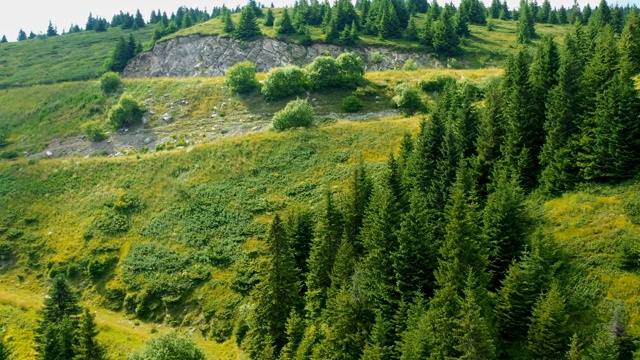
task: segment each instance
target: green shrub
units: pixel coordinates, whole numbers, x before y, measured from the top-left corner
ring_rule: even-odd
[[[336,59],[329,56],[317,56],[305,69],[308,76],[311,87],[315,89],[335,88],[342,85],[342,80],[340,68]]]
[[[107,94],[113,93],[117,91],[122,85],[122,81],[119,74],[115,72],[107,72],[101,76],[100,81],[100,86],[103,92]]]
[[[274,68],[268,73],[261,90],[264,97],[269,100],[276,100],[300,93],[307,90],[309,86],[309,81],[305,72],[297,66],[286,66],[284,67]]]
[[[111,270],[118,262],[118,258],[115,256],[102,255],[100,256],[92,256],[87,263],[86,272],[89,278],[93,280],[98,280]]]
[[[99,230],[108,235],[115,235],[129,231],[130,225],[129,220],[127,216],[120,214],[115,211],[111,209],[103,209],[98,212],[94,218],[93,224],[93,228]]]
[[[406,83],[402,83],[395,88],[394,91],[396,95],[393,99],[396,106],[401,110],[403,114],[408,116],[420,111],[424,111],[424,105],[421,100],[419,90],[415,87]]]
[[[244,93],[249,93],[260,87],[259,83],[256,76],[256,68],[254,64],[248,60],[244,62],[240,62],[232,66],[225,72],[226,84],[232,91],[243,94]]]
[[[83,125],[83,131],[86,135],[89,140],[93,142],[97,142],[105,139],[106,135],[103,129],[103,127],[99,121],[93,121],[87,123]]]
[[[347,112],[357,112],[362,109],[363,105],[361,100],[357,97],[353,95],[350,95],[345,98],[342,103],[342,108]]]
[[[138,102],[130,95],[124,93],[120,98],[117,104],[113,107],[109,113],[109,122],[112,127],[116,129],[125,126],[129,126],[141,123],[144,110],[143,105]]]
[[[313,107],[305,100],[301,99],[296,99],[288,103],[285,108],[275,113],[272,120],[273,126],[276,130],[283,130],[295,127],[308,127],[313,123],[314,111]]]
[[[364,72],[364,64],[361,58],[357,55],[353,53],[344,53],[339,55],[336,60],[340,69],[341,75],[342,86],[348,88],[354,88],[361,84],[363,80]]]
[[[0,127],[0,147],[4,147],[4,146],[8,145],[9,131],[8,126],[6,125]]]
[[[197,345],[191,336],[187,334],[180,334],[175,331],[170,333],[158,336],[151,339],[146,343],[144,350],[132,353],[128,359],[133,360],[205,360],[206,358],[202,350]]]
[[[431,80],[420,80],[419,85],[422,90],[423,91],[428,93],[433,92],[441,92],[447,85],[451,84],[455,84],[456,80],[450,76],[439,76]]]
[[[402,70],[407,71],[414,71],[419,69],[418,65],[413,59],[409,58],[410,59],[406,60],[402,67]]]

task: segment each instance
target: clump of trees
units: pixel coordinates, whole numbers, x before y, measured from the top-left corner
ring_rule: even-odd
[[[117,72],[122,72],[125,68],[130,60],[134,58],[142,52],[142,44],[136,40],[132,33],[128,38],[120,37],[112,55],[110,59],[108,59],[105,67],[108,71]]]

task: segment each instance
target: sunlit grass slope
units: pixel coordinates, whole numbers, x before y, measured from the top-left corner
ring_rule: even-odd
[[[8,132],[8,144],[0,149],[1,158],[23,157],[24,153],[33,154],[43,151],[53,139],[71,138],[83,134],[83,124],[93,121],[106,122],[109,108],[115,104],[119,94],[107,96],[102,93],[97,80],[13,88],[0,91],[0,130],[6,128]],[[224,86],[224,77],[175,79],[170,78],[125,80],[124,92],[129,93],[154,113],[146,127],[153,128],[163,124],[159,117],[167,113],[173,116],[175,123],[162,129],[167,135],[176,138],[190,138],[195,141],[204,128],[251,120],[267,126],[273,113],[283,108],[287,102],[297,96],[278,101],[266,102],[259,93],[241,97],[233,94]],[[387,71],[367,73],[365,77],[370,83],[362,87],[364,91],[361,97],[364,106],[360,114],[390,110],[393,88],[399,83],[405,81],[416,83],[422,79],[428,80],[440,76],[451,76],[457,79],[465,78],[474,81],[500,75],[503,71],[496,69],[464,70],[423,69],[415,71]],[[314,99],[316,115],[323,116],[343,112],[341,107],[342,99],[350,94],[350,90],[327,91],[298,95]],[[212,113],[218,115],[214,122]],[[265,74],[259,74],[259,78],[263,79]]]
[[[396,117],[377,121],[360,122],[340,121],[315,128],[281,133],[269,132],[217,141],[209,145],[132,157],[2,162],[0,166],[0,249],[12,249],[4,254],[0,276],[0,313],[6,315],[9,344],[20,352],[18,359],[31,359],[32,329],[36,323],[35,309],[39,307],[50,274],[66,273],[83,292],[84,303],[97,311],[97,320],[102,331],[101,337],[117,357],[121,358],[151,335],[153,326],[127,319],[126,311],[111,312],[104,308],[115,305],[104,299],[105,292],[123,287],[123,260],[133,243],[155,243],[185,256],[197,257],[202,255],[202,244],[214,244],[230,258],[224,265],[199,264],[208,275],[177,300],[168,300],[168,309],[161,323],[177,326],[209,339],[200,343],[213,358],[235,358],[237,353],[235,341],[217,336],[219,332],[234,325],[246,303],[246,296],[233,289],[233,285],[247,271],[255,272],[258,268],[256,255],[261,253],[261,237],[274,212],[284,213],[298,206],[316,208],[325,191],[342,192],[355,162],[362,157],[372,169],[385,161],[389,153],[395,150],[404,132],[415,130],[421,118]],[[124,197],[137,199],[139,210],[129,215],[130,228],[116,234],[104,234],[95,225],[106,205]],[[238,229],[254,229],[253,234],[229,240],[216,233],[195,246],[189,239],[201,224],[195,222],[212,223]],[[87,276],[90,262],[106,252],[117,260],[103,275],[91,279]],[[204,208],[186,213],[186,218],[169,218],[176,210],[200,202]],[[166,324],[153,331],[167,331]]]
[[[153,26],[147,26],[139,30],[122,30],[118,28],[109,28],[107,32],[99,33],[92,31],[68,34],[52,37],[38,38],[17,42],[4,43],[0,44],[0,89],[15,86],[23,86],[39,84],[47,84],[65,81],[75,81],[95,78],[104,71],[104,63],[111,56],[119,38],[124,35],[127,39],[130,33],[147,47],[153,35]]]

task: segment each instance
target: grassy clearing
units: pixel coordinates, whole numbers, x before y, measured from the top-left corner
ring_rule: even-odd
[[[544,204],[545,215],[550,222],[549,229],[560,246],[568,255],[572,262],[587,269],[590,277],[605,284],[605,302],[623,303],[630,316],[630,332],[635,335],[640,335],[640,297],[637,292],[640,281],[640,268],[637,263],[640,240],[640,223],[637,216],[640,212],[640,186],[636,181],[617,186],[591,186],[584,190],[567,194]]]
[[[127,37],[132,34],[148,48],[153,32],[153,26],[148,26],[140,30],[135,31],[116,28],[109,28],[107,32],[99,33],[92,31],[68,34],[62,36],[39,38],[23,41],[0,44],[0,89],[9,87],[56,83],[66,81],[77,81],[90,79],[98,77],[103,71],[105,61],[111,56],[119,38],[123,36]]]
[[[153,114],[145,128],[157,132],[157,137],[172,147],[209,141],[219,138],[221,130],[264,128],[269,126],[273,114],[297,96],[267,103],[258,92],[247,96],[238,96],[230,93],[224,84],[224,77],[205,78],[175,79],[170,78],[125,80],[125,91],[144,104]],[[25,153],[32,154],[41,152],[54,141],[79,137],[83,135],[82,124],[94,121],[106,124],[108,109],[117,102],[118,94],[106,97],[100,90],[97,81],[64,83],[7,89],[0,91],[0,130],[6,126],[8,133],[8,145],[0,149],[3,158],[20,158]],[[409,81],[416,84],[421,80],[427,80],[444,75],[481,83],[487,78],[500,75],[502,71],[497,69],[463,70],[423,69],[415,71],[392,70],[366,73],[366,84],[356,91],[364,104],[361,114],[381,112],[392,108],[391,100],[394,87],[401,82]],[[318,118],[338,118],[343,111],[341,107],[342,100],[352,92],[348,90],[331,90],[298,95],[313,102]],[[164,114],[170,114],[175,121],[166,125],[161,119]],[[265,74],[259,74],[259,79],[264,79]],[[425,101],[430,98],[425,93]]]
[[[12,253],[0,277],[0,310],[6,310],[11,322],[12,344],[25,351],[25,359],[30,358],[31,333],[48,275],[65,272],[83,292],[84,304],[96,310],[102,339],[119,359],[140,345],[155,331],[166,331],[173,325],[196,334],[211,358],[237,358],[238,352],[233,337],[228,337],[247,301],[242,287],[253,281],[251,273],[257,269],[256,256],[260,254],[262,232],[275,211],[286,213],[289,209],[304,205],[314,207],[320,202],[326,188],[339,193],[350,175],[353,162],[361,156],[373,167],[385,161],[389,153],[395,149],[405,131],[415,131],[420,118],[395,117],[377,121],[338,121],[314,128],[280,133],[268,132],[217,141],[206,145],[133,157],[3,162],[0,169],[0,242],[11,244]],[[194,263],[209,275],[195,283],[176,300],[168,300],[167,311],[161,311],[162,326],[129,319],[132,313],[124,310],[110,311],[114,304],[104,297],[116,288],[134,294],[139,290],[125,285],[123,264],[133,244],[155,243],[188,258],[199,258],[215,250],[217,263]],[[126,215],[130,226],[125,232],[105,233],[95,228],[102,212],[117,204],[124,194],[136,200],[140,207]],[[90,262],[106,255],[116,257],[115,267],[91,279],[87,277]],[[234,229],[245,229],[243,233],[233,233]],[[203,225],[220,224],[216,229]],[[17,323],[26,318],[30,324]],[[205,238],[192,236],[205,233]]]

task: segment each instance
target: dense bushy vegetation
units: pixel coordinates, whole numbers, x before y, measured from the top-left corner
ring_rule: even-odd
[[[272,121],[274,129],[279,130],[285,130],[294,127],[308,127],[313,123],[314,113],[313,107],[304,99],[298,99],[289,102],[282,110],[274,114]]]
[[[256,69],[254,64],[250,62],[239,62],[231,67],[225,72],[226,82],[227,85],[232,91],[243,94],[251,92],[259,88],[260,86],[256,76]]]
[[[118,101],[118,103],[109,111],[109,124],[116,129],[127,126],[130,126],[138,124],[142,121],[142,116],[144,112],[144,106],[128,94],[123,94]]]

